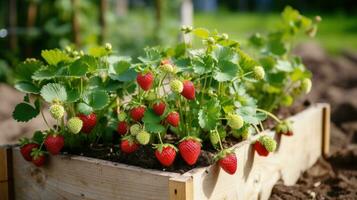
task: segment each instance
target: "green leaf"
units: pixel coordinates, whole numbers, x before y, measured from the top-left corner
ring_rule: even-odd
[[[118,62],[114,65],[114,69],[117,75],[121,75],[126,72],[127,72],[130,66],[130,63],[128,61],[122,60]]]
[[[230,81],[234,78],[236,77],[238,70],[238,66],[235,64],[229,61],[222,61],[218,63],[218,68],[214,73],[214,79],[218,81],[219,82]]]
[[[78,59],[76,61],[72,63],[69,67],[69,76],[73,76],[80,77],[85,75],[86,74],[89,67],[89,65],[85,62],[82,61],[84,60]]]
[[[257,124],[262,121],[266,119],[266,114],[262,113],[257,113],[255,107],[246,106],[238,109],[236,113],[240,115],[243,118],[244,122],[251,124]]]
[[[17,79],[23,81],[32,81],[31,77],[42,65],[42,63],[41,62],[36,60],[37,61],[26,61],[22,63],[17,66],[16,67],[15,74]]]
[[[34,118],[39,114],[39,110],[36,108],[27,103],[21,103],[17,105],[16,104],[15,110],[14,110],[12,115],[15,120],[21,122],[26,122]]]
[[[278,60],[275,66],[276,68],[277,69],[281,71],[288,72],[294,71],[293,70],[293,68],[290,62],[288,61],[282,60]]]
[[[39,94],[40,91],[39,88],[30,82],[24,81],[19,81],[21,82],[17,82],[14,86],[16,89],[22,92],[26,93]]]
[[[220,110],[221,108],[218,100],[216,99],[212,99],[209,101],[199,110],[198,117],[200,127],[208,131],[208,130],[212,130],[215,128],[219,121],[220,114]]]
[[[145,123],[145,129],[149,132],[156,133],[160,133],[165,131],[165,127],[159,124],[153,123]]]
[[[78,101],[80,97],[80,93],[78,89],[75,88],[69,89],[68,86],[66,90],[67,94],[67,101],[65,102],[72,103]]]
[[[40,69],[34,73],[32,77],[32,79],[37,80],[48,80],[53,79],[56,75],[56,71],[55,73],[54,69]]]
[[[130,69],[126,71],[123,74],[119,75],[113,74],[109,74],[110,78],[114,80],[123,81],[123,82],[134,81],[136,79],[137,73],[134,69]]]
[[[210,33],[207,29],[203,28],[196,28],[192,30],[192,33],[198,37],[205,39],[208,38],[208,37]]]
[[[97,70],[99,64],[98,63],[97,59],[95,57],[87,55],[85,55],[80,58],[80,59],[82,63],[86,63],[88,66],[88,72],[93,72]]]
[[[44,140],[44,134],[40,131],[36,131],[33,136],[32,139],[34,141],[39,144],[41,144]]]
[[[67,99],[67,93],[65,88],[63,85],[56,83],[50,83],[42,87],[41,91],[41,95],[45,100],[46,101],[50,103],[54,100],[59,100],[63,102],[65,102]]]
[[[102,57],[108,54],[108,51],[104,48],[106,47],[92,47],[90,48],[89,49],[89,55],[96,57]]]
[[[109,96],[107,92],[102,90],[95,90],[91,92],[87,94],[86,93],[85,99],[86,103],[90,106],[95,110],[99,110],[105,107],[109,102]]]
[[[93,112],[93,108],[88,105],[85,103],[79,103],[77,106],[77,110],[81,113],[87,115],[88,115]]]
[[[70,60],[70,58],[67,54],[62,51],[58,49],[55,49],[51,50],[42,50],[41,55],[46,61],[48,64],[52,65],[56,65],[60,62],[65,62]]]
[[[153,110],[151,109],[147,109],[145,112],[144,116],[142,120],[145,123],[160,123],[161,120],[159,116],[155,114]]]
[[[213,52],[212,57],[218,61],[231,61],[233,62],[237,60],[236,54],[234,52],[231,48],[219,45],[213,50]]]

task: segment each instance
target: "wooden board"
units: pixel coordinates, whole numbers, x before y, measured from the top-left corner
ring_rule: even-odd
[[[8,200],[13,199],[13,193],[12,188],[13,190],[12,171],[12,153],[11,149],[7,148],[0,148],[0,200]]]
[[[237,145],[236,152],[238,160],[238,172],[234,175],[229,175],[222,170],[216,165],[205,168],[195,169],[183,175],[193,177],[193,185],[194,199],[204,200],[207,199],[230,199],[234,200],[239,199],[268,199],[271,193],[273,187],[277,181],[282,180],[285,185],[291,185],[295,184],[302,172],[311,167],[322,154],[323,134],[328,133],[324,127],[326,118],[323,114],[323,110],[328,106],[324,104],[318,104],[291,118],[293,122],[294,133],[294,137],[289,137],[277,135],[273,132],[269,131],[265,133],[276,138],[279,144],[276,152],[266,157],[261,157],[256,154],[250,144],[255,138]]]
[[[51,156],[49,162],[45,167],[37,168],[22,158],[18,148],[13,149],[14,178],[16,199],[22,200],[39,199],[94,199],[134,199],[156,199],[186,200],[225,199],[231,200],[242,199],[268,199],[274,184],[281,179],[285,185],[293,185],[298,179],[301,173],[313,165],[323,152],[329,151],[326,145],[329,137],[327,104],[317,104],[291,118],[294,122],[294,137],[276,136],[274,132],[268,131],[264,133],[275,137],[279,144],[276,152],[267,157],[260,157],[253,151],[251,143],[255,138],[240,143],[235,146],[238,160],[238,172],[232,176],[224,172],[216,165],[194,169],[182,175],[173,173],[144,169],[138,167],[78,156]]]

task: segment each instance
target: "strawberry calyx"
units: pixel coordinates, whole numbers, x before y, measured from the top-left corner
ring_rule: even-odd
[[[180,143],[187,140],[193,140],[197,142],[202,146],[201,142],[203,141],[199,138],[194,136],[186,136],[182,138],[179,142]]]
[[[215,162],[216,162],[224,158],[228,155],[232,154],[236,154],[235,153],[232,149],[224,149],[222,150],[215,155],[213,159],[214,161]]]
[[[293,133],[292,122],[288,120],[284,120],[275,127],[275,131],[279,134],[287,135],[289,136],[293,135]]]
[[[167,143],[163,143],[165,144],[153,144],[153,149],[156,149],[161,153],[164,148],[169,147],[173,149],[177,152],[178,152],[177,146],[176,148],[174,145]]]
[[[35,149],[32,149],[32,151],[30,155],[34,158],[32,159],[36,159],[35,160],[40,157],[45,155],[47,152],[41,150],[37,148],[33,148]]]
[[[31,140],[25,137],[24,138],[20,138],[19,140],[19,144],[21,148],[22,147],[26,145],[27,144],[32,143]]]

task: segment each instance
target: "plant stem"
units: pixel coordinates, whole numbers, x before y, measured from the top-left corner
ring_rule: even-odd
[[[201,92],[200,102],[201,104],[203,100],[203,96],[205,91],[207,80],[207,75],[204,80],[204,84],[202,89]]]
[[[254,127],[257,132],[257,134],[260,134],[260,131],[256,125],[252,124],[253,128]]]
[[[273,114],[272,113],[262,109],[257,108],[256,110],[258,111],[266,114],[272,118],[279,123],[281,123],[281,120]]]
[[[40,112],[43,119],[48,128],[51,129],[51,128],[48,123],[44,115],[42,108],[40,108]]]
[[[220,148],[222,150],[223,150],[223,146],[221,141],[220,136],[218,132],[217,128],[216,126],[215,131],[218,137]]]
[[[162,145],[163,143],[160,133],[158,133],[159,140]]]
[[[261,128],[262,132],[263,131],[265,130],[263,125],[262,122],[259,122],[259,124]]]

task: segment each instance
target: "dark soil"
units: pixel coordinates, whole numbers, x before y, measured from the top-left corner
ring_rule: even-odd
[[[296,53],[302,56],[305,64],[312,70],[314,75],[313,84],[313,89],[308,98],[311,102],[328,102],[332,105],[331,144],[330,156],[324,159],[322,158],[311,168],[302,175],[297,183],[293,186],[286,186],[281,183],[277,184],[273,189],[271,197],[272,200],[291,199],[344,199],[348,200],[357,199],[357,83],[357,54],[349,52],[335,58],[326,55],[322,49],[318,46],[310,43],[297,49]]]

